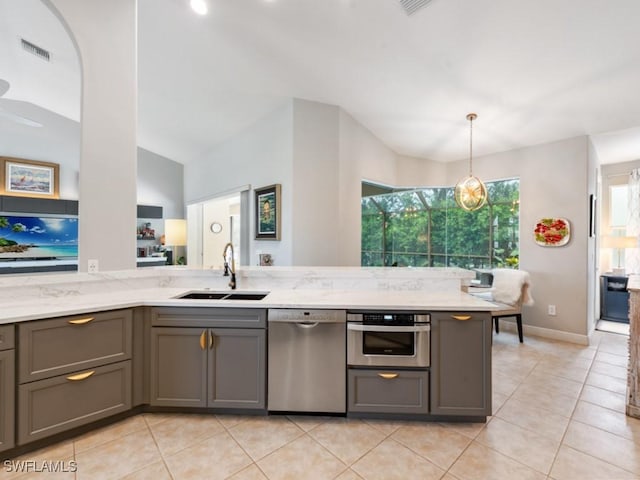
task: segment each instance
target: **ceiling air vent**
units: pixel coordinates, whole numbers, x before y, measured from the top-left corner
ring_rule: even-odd
[[[46,50],[24,39],[21,39],[21,44],[23,49],[28,52],[33,54],[42,59],[46,61],[50,61],[50,53]]]
[[[399,0],[407,15],[411,15],[432,1],[430,0]]]

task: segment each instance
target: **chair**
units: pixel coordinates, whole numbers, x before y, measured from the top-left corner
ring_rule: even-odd
[[[494,323],[496,333],[499,334],[499,318],[515,317],[518,334],[520,343],[523,343],[522,310],[522,305],[533,305],[533,300],[530,293],[530,282],[528,272],[520,270],[506,269],[492,269],[493,281],[490,291],[485,293],[475,294],[477,296],[500,306],[501,308],[490,312]]]

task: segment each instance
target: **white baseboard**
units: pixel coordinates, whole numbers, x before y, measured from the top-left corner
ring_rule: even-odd
[[[578,334],[524,324],[523,325],[523,334],[525,341],[527,334],[534,336],[567,342],[587,346],[591,344],[590,340],[590,336]],[[517,332],[517,327],[515,321],[505,321],[501,319],[499,329],[511,332]]]

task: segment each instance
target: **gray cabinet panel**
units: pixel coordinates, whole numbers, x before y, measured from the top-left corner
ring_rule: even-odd
[[[163,218],[163,207],[159,206],[137,205],[137,218],[150,219],[159,219]]]
[[[19,383],[29,382],[49,377],[131,358],[132,318],[132,310],[119,310],[106,312],[21,323],[18,327],[20,345],[19,354]]]
[[[15,409],[14,400],[15,396],[14,359],[14,350],[5,350],[0,352],[0,451],[6,450],[14,446],[15,414]]]
[[[67,206],[65,200],[38,198],[11,196],[3,196],[2,201],[2,208],[4,212],[28,213],[67,214]]]
[[[448,415],[488,416],[492,414],[491,407],[491,318],[489,312],[437,312],[432,314],[431,320],[432,324],[431,337],[432,346],[431,355],[431,414]]]
[[[132,403],[134,407],[143,404],[148,403],[148,377],[150,354],[149,343],[150,337],[149,310],[146,306],[133,309],[132,368]]]
[[[14,325],[4,325],[0,327],[0,351],[3,350],[13,349],[15,344],[14,337]]]
[[[71,375],[63,375],[21,385],[18,391],[19,413],[18,444],[23,444],[91,422],[127,410],[131,409],[131,361],[125,361],[85,371],[76,372]]]
[[[189,328],[170,328],[156,327],[151,329],[150,400],[150,404],[156,406],[180,406],[205,407],[207,402],[207,363],[208,333],[207,329]]]
[[[387,369],[354,369],[348,369],[348,412],[355,412],[421,414],[427,414],[429,410],[429,372],[425,370],[401,370]]]
[[[216,307],[210,308],[166,307],[152,309],[152,326],[173,326],[196,327],[261,328],[266,328],[266,310],[261,308],[232,308]]]
[[[264,330],[248,329],[214,329],[210,332],[212,341],[209,356],[208,391],[208,406],[223,408],[265,408],[265,355],[266,336]]]

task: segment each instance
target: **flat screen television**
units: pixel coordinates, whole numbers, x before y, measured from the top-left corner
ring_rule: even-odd
[[[28,216],[0,215],[0,261],[14,260],[61,259],[78,258],[78,217]]]

